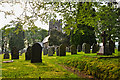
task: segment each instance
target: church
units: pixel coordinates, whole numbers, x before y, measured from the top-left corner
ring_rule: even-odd
[[[43,42],[42,40],[43,46],[44,48],[48,48],[46,47],[49,46],[48,40],[50,37],[50,31],[53,29],[55,29],[62,32],[62,19],[58,20],[54,20],[52,18],[49,22],[49,27],[48,36],[44,38]]]

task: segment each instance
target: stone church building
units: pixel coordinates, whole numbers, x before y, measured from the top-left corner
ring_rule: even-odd
[[[43,42],[42,40],[43,46],[44,48],[48,48],[46,47],[49,46],[48,40],[50,36],[50,31],[53,29],[55,29],[59,31],[62,31],[62,24],[61,26],[62,22],[62,19],[58,20],[55,20],[55,22],[52,18],[49,22],[49,27],[48,36],[44,38]]]

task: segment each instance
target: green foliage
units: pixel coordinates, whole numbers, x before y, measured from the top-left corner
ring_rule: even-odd
[[[93,43],[96,43],[96,39],[94,38],[96,38],[94,30],[94,28],[89,26],[83,25],[78,25],[78,29],[74,35],[74,30],[71,30],[71,32],[70,36],[71,36],[70,40],[71,44],[73,44],[77,46],[78,44],[81,45],[84,43],[89,43],[87,44],[93,45]],[[82,28],[83,32],[82,34],[80,30],[81,30]],[[84,34],[83,35],[83,33],[84,33]]]
[[[30,28],[27,30],[26,29],[25,36],[26,38],[25,39],[29,42],[26,44],[30,45],[34,44],[36,42],[42,42],[44,38],[48,35],[48,31],[44,29],[39,28],[36,26],[32,27],[28,27]]]
[[[95,76],[96,78],[101,79],[119,79],[120,77],[119,78],[120,73],[120,69],[118,65],[118,59],[104,59],[92,58],[92,55],[89,55],[91,57],[87,57],[89,56],[87,55],[82,54],[84,55],[81,54],[81,56],[77,56],[79,55],[75,56],[67,57],[63,60],[61,62],[65,65],[70,66],[68,67],[73,67],[79,70],[80,71],[85,71],[86,73],[86,74]]]
[[[69,44],[69,40],[67,39],[67,35],[62,33],[62,32],[55,29],[52,29],[50,33],[49,44],[50,46],[55,45],[60,46],[58,45],[63,44],[68,45]]]
[[[14,33],[12,33],[12,35],[9,41],[9,45],[10,49],[16,48],[18,51],[24,48],[25,47],[24,42],[24,31],[22,29],[22,25],[18,23],[14,31]]]

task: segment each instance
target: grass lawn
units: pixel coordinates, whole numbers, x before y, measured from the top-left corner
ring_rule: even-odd
[[[94,68],[92,68],[92,69],[88,66],[87,67],[91,69],[88,69],[87,70],[85,65],[90,65],[94,67],[97,67],[95,66],[99,65],[100,69],[102,65],[107,65],[107,66],[103,66],[102,68],[106,69],[106,67],[109,67],[111,64],[114,70],[114,67],[117,68],[116,70],[118,70],[117,64],[118,64],[118,59],[114,58],[116,59],[102,59],[92,58],[95,57],[100,57],[105,55],[96,55],[96,53],[88,54],[82,53],[84,52],[79,52],[75,55],[71,55],[70,51],[69,53],[68,51],[66,56],[64,56],[60,57],[55,54],[52,56],[43,55],[42,57],[42,61],[44,62],[40,63],[30,63],[30,60],[25,61],[25,54],[21,54],[23,55],[19,57],[19,60],[14,60],[14,62],[12,63],[2,63],[2,78],[40,78],[38,77],[45,78],[81,78],[75,74],[71,72],[69,72],[61,66],[59,64],[65,65],[71,67],[72,67],[79,70],[79,71],[83,71],[84,69],[88,74],[88,71],[90,75],[94,75],[95,77],[95,71],[93,69],[97,70],[96,71],[98,70]],[[110,56],[117,56],[118,54],[118,52],[117,52],[114,54]],[[3,59],[3,61],[9,60],[11,59]],[[84,62],[85,61],[86,64],[85,64],[83,64]],[[90,72],[93,70],[94,72]],[[96,62],[97,64],[97,65],[95,64]],[[1,54],[0,57],[2,56]],[[80,62],[82,61],[83,63]],[[94,74],[91,74],[92,73]]]
[[[38,77],[45,78],[79,78],[78,76],[74,74],[69,72],[62,67],[57,64],[56,65],[52,59],[56,60],[54,59],[57,57],[53,56],[52,57],[44,56],[43,57],[43,62],[41,63],[30,63],[30,60],[25,61],[25,54],[24,54],[18,58],[21,58],[18,60],[14,60],[14,62],[12,63],[2,63],[2,78],[40,78]],[[3,59],[3,61],[9,60],[7,59]]]

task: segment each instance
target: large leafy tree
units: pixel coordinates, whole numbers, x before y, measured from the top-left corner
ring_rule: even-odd
[[[21,23],[17,23],[14,31],[12,34],[12,35],[9,41],[9,46],[11,50],[12,59],[19,59],[19,50],[23,49],[25,46],[24,42],[24,38],[25,38],[23,29]]]
[[[73,29],[71,32],[71,44],[73,44],[77,46],[77,45],[81,45],[81,47],[83,43],[87,43],[91,45],[93,45],[93,43],[97,43],[96,40],[94,29],[93,27],[82,25],[78,25],[81,30],[81,27],[84,32],[85,33],[81,33],[78,28],[78,30],[77,30],[75,34],[73,34]]]
[[[48,41],[49,41],[49,45],[51,46],[55,45],[53,46],[60,46],[60,44],[65,44],[67,47],[69,44],[69,37],[65,34],[62,33],[62,32],[55,29],[52,29],[50,33],[50,37]]]
[[[100,34],[104,31],[106,31],[106,32],[108,35],[107,40],[115,40],[118,35],[116,35],[116,31],[120,30],[117,28],[120,28],[116,26],[118,23],[117,18],[118,20],[118,12],[116,6],[115,8],[115,4],[111,3],[108,3],[108,5],[105,5],[99,6],[98,11],[96,14],[97,14],[97,18],[99,19],[98,22],[98,26],[96,27],[95,28],[97,36],[99,39],[100,41],[101,39],[99,38],[101,38]]]
[[[44,38],[48,35],[48,31],[44,29],[39,28],[36,26],[34,27],[29,27],[27,31],[26,29],[25,36],[25,38],[27,41],[28,46],[34,44],[36,42],[42,42]]]
[[[119,30],[115,28],[114,25],[116,21],[115,21],[117,16],[113,15],[116,14],[116,11],[113,5],[112,7],[106,6],[102,6],[101,7],[100,2],[36,2],[29,2],[31,1],[27,2],[26,1],[23,13],[20,15],[23,15],[19,17],[16,19],[25,24],[23,25],[28,25],[35,28],[34,23],[39,17],[41,21],[47,22],[52,18],[56,18],[56,13],[62,16],[63,18],[63,24],[69,24],[66,28],[65,30],[68,35],[69,35],[71,30],[70,28],[72,27],[74,31],[73,30],[74,34],[78,31],[78,28],[80,32],[83,32],[83,30],[76,27],[80,24],[81,25],[91,26],[96,28],[94,29],[98,32],[96,34],[99,35],[102,33],[101,28],[104,25],[103,30],[107,30],[107,26],[108,27],[112,27],[113,25],[112,31],[111,33],[111,28],[110,29],[109,31],[107,31],[109,35],[111,35],[113,34],[115,30]],[[98,9],[97,10],[97,12],[94,11],[94,8]],[[27,13],[28,12],[32,15],[28,15]],[[11,13],[7,12],[6,13],[12,14],[12,10]],[[93,17],[94,14],[98,16]],[[102,26],[100,28],[98,25]],[[111,20],[114,20],[112,23]],[[104,13],[107,12],[107,14]],[[118,36],[117,33],[116,36]],[[102,38],[100,36],[98,37]],[[108,16],[111,15],[113,16]],[[112,39],[114,39],[113,37]],[[105,18],[102,18],[103,17]],[[98,31],[97,30],[98,28]],[[110,34],[109,32],[110,31]],[[109,37],[110,39],[110,36]]]

